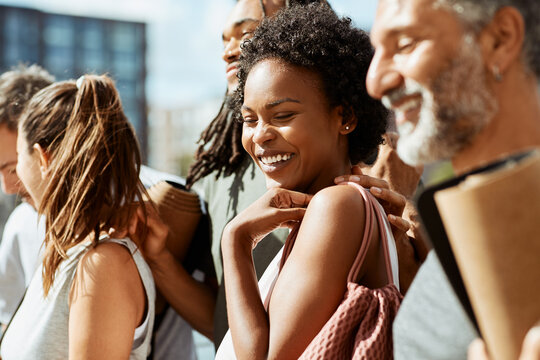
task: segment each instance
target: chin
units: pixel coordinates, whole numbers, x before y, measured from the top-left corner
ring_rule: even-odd
[[[277,179],[273,179],[268,177],[266,177],[266,188],[269,189],[276,188],[280,188],[290,190],[295,190],[296,188],[292,183],[285,180],[286,181],[281,181]]]
[[[283,188],[283,187],[282,183],[279,182],[272,179],[268,177],[266,177],[266,187],[268,190],[274,188]]]

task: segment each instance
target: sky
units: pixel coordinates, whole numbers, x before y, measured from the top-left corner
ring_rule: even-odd
[[[64,14],[136,21],[147,23],[147,96],[149,105],[164,108],[188,107],[201,102],[221,97],[225,91],[225,65],[221,58],[222,47],[221,32],[228,13],[234,5],[235,0],[0,0],[0,4],[27,7],[45,11]],[[330,0],[331,5],[339,14],[351,17],[356,25],[366,30],[372,26],[377,0]]]

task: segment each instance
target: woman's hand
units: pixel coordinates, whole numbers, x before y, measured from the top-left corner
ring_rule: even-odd
[[[307,206],[313,195],[305,194],[283,189],[275,188],[269,190],[260,198],[239,214],[226,226],[224,232],[233,233],[236,235],[227,238],[241,238],[251,251],[261,239],[274,230],[280,227],[292,226],[303,218]]]
[[[156,210],[152,204],[148,202],[135,202],[125,210],[127,219],[124,227],[112,227],[109,231],[110,236],[118,238],[129,236],[138,246],[147,260],[157,260],[163,253],[168,251],[166,247],[168,233],[169,231],[167,226],[160,218]]]

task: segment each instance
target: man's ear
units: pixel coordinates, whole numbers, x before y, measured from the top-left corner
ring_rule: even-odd
[[[34,152],[35,150],[37,154],[38,154],[40,163],[40,170],[42,179],[46,178],[49,167],[49,159],[50,161],[49,153],[39,144],[37,143],[33,145]]]
[[[525,21],[519,10],[511,6],[504,6],[496,12],[491,22],[484,29],[481,33],[479,40],[482,45],[482,49],[486,65],[493,74],[497,80],[501,80],[506,72],[516,60],[519,62],[523,47],[525,34]]]
[[[356,127],[358,122],[355,116],[351,112],[350,116],[345,116],[344,112],[344,108],[341,104],[340,106],[337,106],[334,110],[334,116],[338,116],[339,126],[339,130],[340,134],[345,135],[346,135],[352,132]]]

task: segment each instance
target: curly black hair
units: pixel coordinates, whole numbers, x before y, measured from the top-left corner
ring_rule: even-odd
[[[195,155],[195,161],[190,167],[186,180],[186,186],[189,188],[197,181],[213,173],[217,179],[221,174],[230,175],[240,168],[247,156],[247,154],[243,148],[241,143],[242,125],[232,119],[232,110],[230,106],[230,96],[226,93],[220,109],[217,115],[202,133],[198,142],[199,146]],[[330,7],[326,0],[284,0],[283,7],[300,6],[304,6],[311,3],[324,4]],[[265,18],[267,15],[263,1],[260,0],[260,5]]]
[[[273,18],[265,19],[257,29],[252,39],[244,42],[238,71],[239,85],[233,99],[236,120],[241,121],[240,107],[243,103],[245,83],[249,73],[256,64],[267,59],[276,59],[292,65],[308,69],[319,76],[330,106],[343,106],[345,119],[355,117],[358,123],[354,131],[348,134],[350,159],[354,163],[371,159],[378,150],[378,145],[382,143],[387,123],[388,112],[382,104],[368,95],[365,84],[367,72],[374,52],[367,33],[352,26],[350,18],[340,18],[327,6],[315,4],[305,6],[296,6],[282,10]]]

